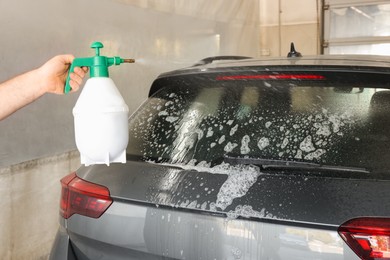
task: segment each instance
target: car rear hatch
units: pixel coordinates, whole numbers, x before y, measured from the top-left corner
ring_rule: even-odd
[[[381,253],[385,258],[390,250],[388,228],[381,233],[370,234],[356,233],[355,225],[369,222],[346,222],[361,217],[374,218],[374,226],[390,216],[389,146],[390,141],[389,70],[384,67],[319,64],[310,65],[304,59],[302,65],[295,66],[293,61],[286,65],[235,67],[202,66],[161,77],[153,83],[148,101],[131,117],[127,164],[83,167],[76,172],[79,178],[106,188],[113,203],[97,218],[88,217],[81,211],[67,218],[66,225],[73,249],[79,259],[359,259],[358,255],[366,259],[373,259]],[[351,244],[351,236],[360,248],[354,253],[337,232],[343,223],[343,237]],[[366,251],[375,255],[365,256]]]
[[[74,250],[80,259],[151,259],[164,257],[168,259],[243,259],[303,259],[358,259],[337,234],[337,228],[347,220],[362,216],[390,216],[390,182],[386,180],[382,181],[371,181],[363,179],[354,179],[310,177],[306,175],[278,173],[263,173],[255,166],[230,167],[229,174],[222,174],[215,170],[186,169],[143,162],[129,162],[125,165],[117,164],[109,166],[95,166],[79,169],[77,175],[85,180],[107,187],[114,202],[100,218],[96,219],[76,214],[67,219],[67,226]]]

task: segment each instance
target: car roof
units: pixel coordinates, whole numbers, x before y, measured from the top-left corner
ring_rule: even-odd
[[[324,67],[331,66],[356,67],[356,68],[363,67],[369,67],[388,68],[390,72],[390,56],[368,55],[316,55],[318,56],[295,57],[277,57],[253,58],[240,56],[219,56],[206,58],[190,67],[185,68],[163,73],[158,78],[164,77],[202,72],[230,69],[236,69],[248,67],[280,67],[303,66],[313,66]],[[227,57],[232,57],[231,61]]]

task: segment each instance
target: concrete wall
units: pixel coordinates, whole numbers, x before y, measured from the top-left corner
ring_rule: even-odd
[[[58,227],[60,188],[59,179],[78,167],[80,163],[78,152],[72,152],[58,156],[48,157],[43,159],[30,161],[26,163],[15,165],[11,167],[0,169],[0,206],[1,210],[0,217],[0,259],[4,260],[13,259],[46,259],[50,251]]]
[[[296,24],[277,26],[262,26],[260,30],[262,35],[267,36],[261,38],[260,43],[261,48],[260,51],[260,55],[265,56],[286,56],[290,50],[290,43],[293,42],[297,51],[301,52],[303,56],[315,55],[319,53],[319,50],[317,34],[317,24],[313,23],[306,24]],[[282,38],[281,44],[279,41],[279,30],[281,30]]]
[[[320,40],[321,28],[320,24],[321,18],[321,0],[286,0],[272,1],[262,0],[260,3],[260,22],[261,26],[260,33],[260,55],[265,56],[286,56],[290,49],[290,43],[294,42],[297,51],[301,52],[304,56],[320,54]]]
[[[0,82],[42,64],[48,59],[59,53],[71,53],[78,57],[91,56],[90,43],[97,40],[102,41],[105,46],[101,53],[108,56],[117,55],[134,58],[139,62],[111,68],[111,75],[132,111],[138,107],[146,97],[151,83],[159,73],[187,66],[204,57],[227,54],[253,56],[265,55],[276,56],[287,54],[290,41],[296,42],[297,47],[304,55],[317,53],[317,12],[312,0],[284,0],[280,1],[258,0],[190,0],[38,0],[30,1],[0,1],[0,29],[1,35],[0,68]],[[45,259],[49,252],[58,224],[58,206],[60,191],[59,179],[79,167],[79,157],[75,149],[72,110],[79,93],[63,96],[47,95],[0,122],[0,215],[0,259]],[[293,3],[307,6],[298,18],[291,10]],[[282,10],[283,17],[274,21],[276,10],[276,18]]]

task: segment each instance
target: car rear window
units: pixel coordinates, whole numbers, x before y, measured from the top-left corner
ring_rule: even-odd
[[[349,80],[343,82],[317,74],[304,77],[296,73],[281,77],[257,76],[228,76],[214,75],[205,77],[190,75],[178,77],[171,81],[162,80],[163,87],[151,96],[130,119],[130,138],[127,152],[129,157],[160,163],[200,165],[212,166],[223,162],[230,158],[241,158],[241,162],[257,162],[251,159],[264,159],[287,162],[298,162],[365,170],[369,172],[386,173],[390,167],[390,90],[378,83],[362,82],[356,79],[351,79],[351,73],[345,75]],[[338,78],[344,78],[341,73]]]

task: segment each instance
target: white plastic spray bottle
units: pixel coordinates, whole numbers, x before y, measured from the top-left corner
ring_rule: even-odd
[[[103,48],[103,44],[99,42],[94,42],[90,47],[95,49],[96,56],[85,58],[76,58],[72,63],[69,72],[69,74],[74,71],[74,67],[89,67],[90,73],[90,77],[87,81],[73,109],[76,145],[80,153],[81,159],[81,163],[86,165],[101,164],[108,164],[116,162],[126,163],[126,149],[128,141],[128,115],[129,109],[120,93],[108,73],[108,67],[114,65],[118,65],[125,62],[130,63],[134,63],[134,59],[123,59],[119,57],[110,57],[100,56],[100,48]],[[68,74],[65,87],[63,92],[68,93],[71,89],[69,82],[70,78]]]

